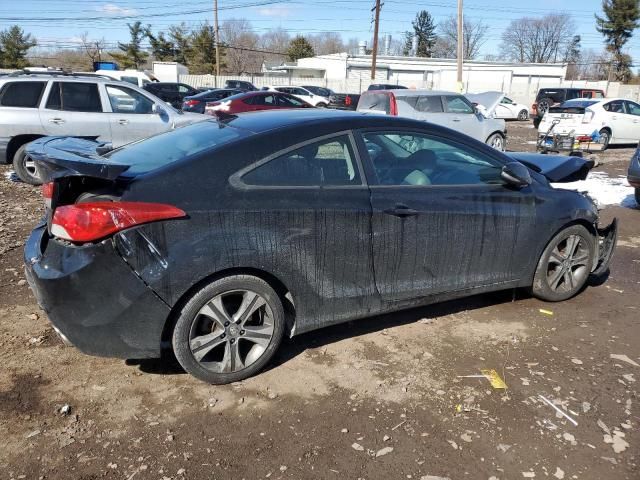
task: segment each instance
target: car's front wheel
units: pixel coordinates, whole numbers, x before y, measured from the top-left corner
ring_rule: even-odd
[[[575,295],[585,286],[592,268],[595,245],[595,237],[582,225],[573,225],[561,231],[549,242],[540,259],[534,277],[532,291],[534,296],[547,301],[560,301],[568,299]]]
[[[527,110],[524,109],[520,111],[517,117],[518,120],[520,121],[524,121],[528,120],[529,116],[529,114]]]
[[[505,150],[505,138],[502,134],[498,133],[494,133],[487,139],[486,143],[490,146],[496,149],[496,150],[503,151]]]
[[[22,145],[16,152],[13,159],[13,167],[18,177],[24,182],[33,185],[39,185],[43,183],[38,173],[34,161],[26,152],[26,145]]]
[[[243,380],[259,372],[273,356],[281,343],[285,326],[285,316],[282,303],[276,292],[263,280],[253,276],[235,275],[213,281],[195,293],[181,311],[173,332],[173,350],[178,361],[185,370],[197,378],[211,384],[224,384]]]

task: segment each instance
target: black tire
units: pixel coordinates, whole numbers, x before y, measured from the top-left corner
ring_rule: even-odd
[[[326,108],[329,106],[325,103],[321,102],[316,105],[317,108]]]
[[[564,229],[554,236],[543,252],[537,266],[531,290],[534,296],[543,300],[553,302],[561,301],[571,298],[583,289],[588,279],[592,269],[595,249],[595,238],[583,225],[574,225]],[[574,253],[567,251],[572,247],[571,238],[580,240],[574,249]]]
[[[32,166],[32,162],[26,153],[26,145],[22,145],[15,153],[13,159],[13,167],[18,177],[24,182],[33,185],[41,185],[42,181],[39,176],[34,166]]]
[[[535,118],[534,116],[533,122],[534,128],[538,129],[540,124],[542,120],[542,118],[537,116]]]
[[[612,135],[610,131],[606,129],[602,129],[599,133],[600,137],[600,142],[603,146],[603,150],[605,150],[608,148],[611,138]]]
[[[498,133],[494,133],[487,138],[486,144],[497,150],[504,152],[506,148],[506,139],[502,134]]]
[[[194,377],[211,384],[225,384],[240,381],[256,374],[271,360],[281,343],[285,327],[285,315],[282,303],[278,295],[268,283],[256,277],[247,275],[234,275],[211,282],[194,294],[181,311],[173,332],[172,341],[174,354],[182,367]],[[220,299],[231,298],[220,302],[240,303],[237,315],[244,304],[245,297],[234,298],[244,294],[238,292],[250,292],[257,295],[264,304],[241,323],[243,315],[236,321],[226,305],[221,316],[229,320],[223,324],[201,312],[212,305],[217,308],[207,310],[218,315],[220,303],[215,303]],[[273,326],[271,337],[261,342],[269,344],[265,347],[253,342],[246,337],[242,328],[253,329],[253,335]],[[231,357],[239,359],[242,368],[235,368],[238,360],[225,361],[227,354]],[[255,347],[264,348],[260,353],[255,353]],[[203,321],[205,326],[210,322],[210,328],[202,329]],[[202,358],[197,359],[194,355],[202,353]],[[232,371],[222,371],[226,365]],[[243,350],[248,352],[242,361]],[[251,355],[249,366],[244,366]],[[265,327],[267,320],[272,324]],[[253,308],[253,304],[249,304],[247,308]],[[212,343],[217,344],[207,350]],[[249,325],[257,320],[258,324]],[[237,352],[237,356],[229,352]]]
[[[640,188],[635,188],[635,199],[638,207],[640,207]]]
[[[517,117],[517,120],[521,121],[525,121],[528,120],[529,116],[529,112],[528,111],[523,109],[523,110],[520,111]]]

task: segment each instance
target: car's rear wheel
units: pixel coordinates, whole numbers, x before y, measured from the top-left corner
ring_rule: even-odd
[[[494,133],[487,139],[486,143],[490,146],[496,149],[496,150],[503,151],[505,150],[505,137],[499,133]]]
[[[561,231],[549,242],[540,259],[535,274],[532,289],[534,296],[547,301],[561,301],[572,297],[578,293],[585,285],[591,272],[595,247],[594,237],[584,226],[574,225]]]
[[[26,145],[22,145],[16,152],[13,159],[13,167],[18,177],[24,182],[33,185],[39,185],[43,183],[38,173],[34,161],[26,152]]]
[[[520,121],[524,121],[528,120],[529,116],[529,114],[527,110],[524,109],[520,111],[517,118]]]
[[[316,107],[321,108],[327,108],[328,105],[326,103],[322,102],[321,102],[317,104]]]
[[[273,356],[281,342],[285,326],[285,316],[282,303],[276,292],[262,279],[246,275],[235,275],[216,280],[202,288],[194,294],[182,310],[175,326],[172,339],[175,356],[185,370],[197,378],[211,384],[224,384],[243,380],[259,372]]]
[[[603,145],[603,150],[607,149],[609,145],[611,138],[611,133],[610,131],[606,129],[602,129],[599,133],[600,137],[599,143]]]
[[[537,104],[537,110],[540,117],[543,117],[553,103],[552,100],[546,98],[542,98]]]
[[[533,122],[534,128],[538,129],[540,124],[542,120],[542,118],[537,116],[535,118],[534,116]]]

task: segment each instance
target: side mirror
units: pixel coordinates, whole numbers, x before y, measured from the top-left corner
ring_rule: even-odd
[[[533,182],[528,168],[519,162],[511,162],[502,167],[501,178],[511,185],[518,187],[524,187],[529,185]]]
[[[154,114],[161,115],[165,115],[166,113],[166,111],[161,105],[157,104],[154,103],[152,107],[152,113]]]

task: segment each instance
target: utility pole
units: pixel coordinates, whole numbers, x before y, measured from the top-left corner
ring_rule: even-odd
[[[219,40],[219,35],[218,12],[218,1],[214,0],[214,23],[215,45],[215,50],[216,72],[216,76],[220,76],[220,69]]]
[[[375,10],[375,15],[374,36],[373,43],[372,56],[371,79],[373,80],[375,79],[378,43],[379,20],[381,5],[380,0],[376,0],[376,6],[371,11]]]
[[[464,49],[463,34],[464,36],[463,27],[463,0],[458,0],[457,5],[458,10],[457,15],[457,84],[458,90],[461,94],[463,91],[463,65]]]

